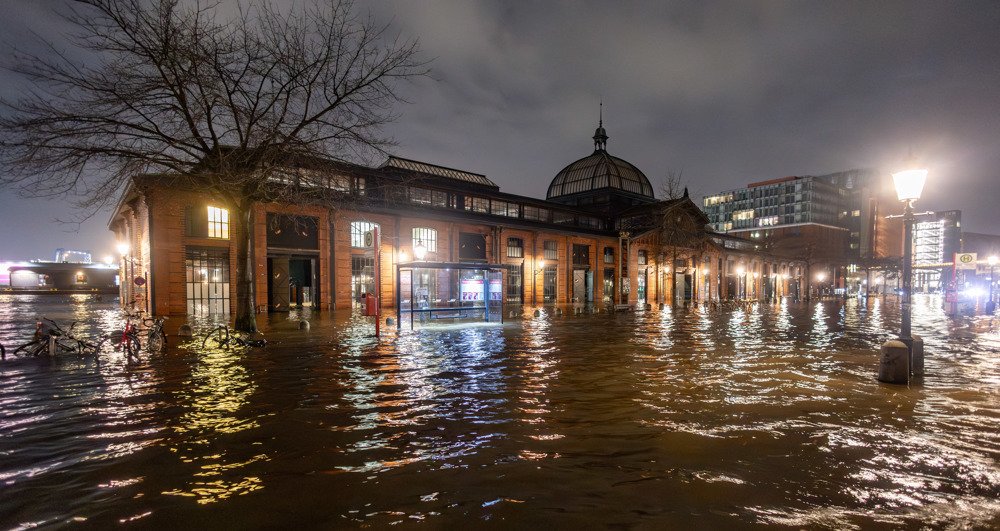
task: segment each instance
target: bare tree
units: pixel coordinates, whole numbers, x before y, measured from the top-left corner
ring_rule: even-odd
[[[174,174],[182,186],[212,194],[231,208],[237,257],[236,328],[256,332],[251,232],[254,203],[296,200],[310,186],[300,186],[318,172],[289,172],[306,160],[366,160],[392,144],[380,134],[381,127],[395,119],[393,106],[400,101],[395,82],[426,74],[426,63],[419,60],[417,42],[394,39],[370,17],[356,16],[351,0],[316,0],[284,11],[264,0],[243,7],[232,17],[224,17],[217,4],[203,5],[171,0],[73,0],[71,13],[64,15],[76,30],[70,42],[93,55],[85,64],[50,43],[46,54],[15,53],[7,69],[31,82],[32,90],[16,101],[0,100],[0,160],[7,171],[1,181],[33,196],[73,196],[84,211],[93,213],[109,205],[133,176],[151,173]]]
[[[682,171],[669,170],[661,186],[661,190],[664,197],[663,207],[660,211],[659,241],[661,258],[668,253],[670,258],[670,267],[675,269],[681,248],[696,251],[699,261],[704,251],[705,237],[705,230],[704,225],[692,211],[692,204],[689,199],[687,187],[683,184]],[[671,305],[676,303],[676,296],[671,296]]]

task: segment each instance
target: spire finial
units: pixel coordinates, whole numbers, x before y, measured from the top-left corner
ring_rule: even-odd
[[[599,126],[597,129],[593,138],[595,142],[595,151],[606,151],[606,144],[608,137],[606,131],[603,127],[603,99],[601,97],[599,111]]]

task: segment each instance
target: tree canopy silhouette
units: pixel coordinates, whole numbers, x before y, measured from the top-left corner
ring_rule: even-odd
[[[250,229],[254,203],[295,200],[302,187],[289,186],[288,172],[302,161],[324,160],[365,161],[393,144],[381,134],[382,127],[396,118],[394,107],[401,101],[396,82],[426,74],[426,63],[418,58],[418,43],[389,35],[388,28],[357,14],[350,0],[317,1],[280,7],[265,1],[251,3],[233,13],[224,13],[222,3],[204,5],[176,0],[74,0],[65,18],[75,30],[68,38],[77,49],[71,54],[50,43],[39,53],[15,51],[5,68],[29,82],[30,89],[18,98],[0,100],[0,160],[6,171],[0,182],[33,197],[71,196],[85,214],[110,206],[133,176],[152,173],[174,174],[185,187],[211,194],[232,209],[237,263],[236,328],[255,332]]]

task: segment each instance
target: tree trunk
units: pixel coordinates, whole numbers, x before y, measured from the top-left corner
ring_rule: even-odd
[[[250,333],[254,333],[258,331],[256,319],[256,307],[254,283],[253,214],[253,203],[236,207],[233,218],[237,225],[234,233],[236,240],[236,306],[234,328],[239,331]]]

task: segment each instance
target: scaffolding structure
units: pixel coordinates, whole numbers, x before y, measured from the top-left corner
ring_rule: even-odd
[[[933,264],[940,264],[944,262],[945,235],[945,220],[935,220],[933,221],[915,223],[913,229],[913,265],[917,268]],[[917,292],[935,292],[941,288],[941,269],[914,269],[913,290]]]

